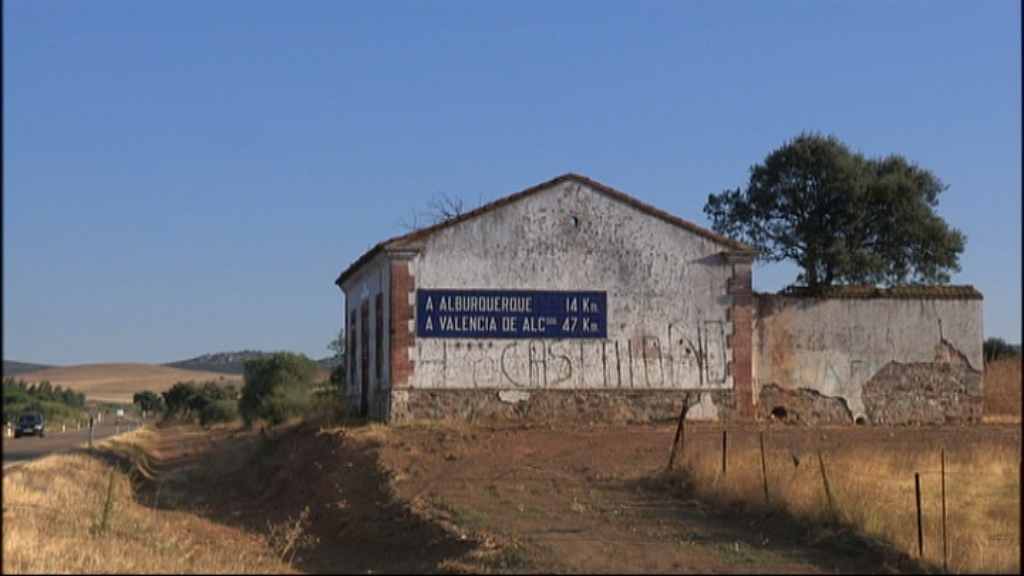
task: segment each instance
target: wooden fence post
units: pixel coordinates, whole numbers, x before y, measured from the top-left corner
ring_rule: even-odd
[[[668,470],[672,470],[674,465],[677,449],[683,449],[685,437],[684,424],[687,413],[690,407],[690,394],[686,393],[683,397],[683,403],[679,417],[675,436],[668,465]]]
[[[817,453],[820,470],[829,507],[830,512],[833,517],[833,520],[836,520],[838,515],[836,509],[825,468],[821,451],[819,449]]]
[[[726,475],[727,463],[727,430],[723,430],[722,437],[722,453],[721,470],[723,477]]]
[[[943,557],[943,570],[948,573],[948,550],[947,527],[946,497],[945,474],[945,453],[943,448],[940,452],[941,468],[940,466],[941,482],[942,516]]]
[[[923,538],[922,515],[921,499],[920,478],[920,474],[915,472],[915,494],[916,504],[917,526],[917,533],[919,557],[923,557]]]
[[[766,460],[764,438],[764,432],[760,431],[760,449],[761,459],[762,479],[765,501],[765,505],[769,504],[769,495],[767,479]]]

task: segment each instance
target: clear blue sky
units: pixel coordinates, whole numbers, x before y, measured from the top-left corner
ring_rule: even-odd
[[[58,365],[104,362],[166,363],[222,350],[287,350],[322,359],[343,323],[344,295],[332,282],[367,249],[420,223],[431,199],[446,195],[475,207],[566,173],[577,172],[701,226],[710,226],[702,210],[709,194],[746,185],[750,167],[803,131],[833,135],[869,157],[899,153],[948,183],[938,213],[969,239],[953,284],[972,284],[984,294],[984,335],[1021,343],[1022,181],[1021,8],[1019,0],[640,1],[47,0],[3,1],[3,358]],[[796,279],[793,266],[765,265],[754,268],[754,289],[774,292]]]

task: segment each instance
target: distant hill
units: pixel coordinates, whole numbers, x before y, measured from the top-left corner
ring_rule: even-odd
[[[30,384],[47,381],[52,385],[84,394],[89,401],[131,404],[135,393],[145,391],[161,393],[169,389],[178,382],[202,382],[211,381],[241,387],[243,378],[239,375],[231,375],[207,371],[186,370],[157,365],[133,363],[102,363],[50,368],[21,374],[15,378]]]
[[[164,364],[163,366],[181,369],[211,372],[216,372],[233,375],[244,375],[244,363],[249,360],[272,355],[274,352],[268,352],[245,350],[236,352],[223,352],[212,354],[207,354],[190,359]],[[322,371],[329,371],[337,366],[340,360],[335,357],[316,360]]]
[[[83,393],[89,401],[131,403],[134,394],[141,391],[163,392],[180,382],[202,382],[211,381],[234,385],[239,388],[243,385],[244,363],[249,360],[273,354],[269,352],[244,351],[209,354],[187,360],[160,365],[136,363],[102,363],[60,367],[4,360],[4,377],[12,376],[29,384],[47,381],[53,385]],[[338,363],[335,358],[317,361],[324,376]]]
[[[214,372],[235,375],[244,375],[244,362],[253,359],[268,356],[273,353],[248,350],[236,352],[223,352],[204,355],[189,359],[163,364],[163,366],[181,369]]]
[[[223,352],[204,355],[189,359],[159,365],[164,367],[203,372],[212,372],[235,376],[240,376],[244,374],[244,363],[248,360],[271,355],[273,352],[267,352],[248,350],[234,352]],[[3,360],[3,377],[14,376],[56,368],[59,366]],[[329,372],[340,363],[340,359],[336,357],[330,357],[316,360],[322,371]]]
[[[52,365],[47,365],[21,362],[4,360],[3,363],[2,373],[4,377],[22,374],[54,368]]]

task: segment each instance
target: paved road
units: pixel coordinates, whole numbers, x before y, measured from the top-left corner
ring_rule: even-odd
[[[38,458],[54,453],[77,447],[87,447],[89,442],[89,431],[87,427],[78,430],[70,429],[62,433],[60,427],[56,425],[53,429],[48,428],[44,437],[27,436],[16,439],[12,436],[7,436],[7,429],[2,427],[3,468]],[[122,423],[119,427],[114,421],[106,421],[96,425],[94,432],[93,440],[98,441],[105,438],[134,429],[130,423]]]

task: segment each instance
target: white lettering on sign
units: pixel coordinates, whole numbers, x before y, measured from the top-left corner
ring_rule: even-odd
[[[438,310],[450,312],[496,312],[519,313],[533,313],[532,296],[443,296],[439,298]],[[428,297],[424,308],[429,311],[433,310],[433,298]]]
[[[438,318],[442,330],[454,332],[476,332],[480,331],[493,332],[497,332],[498,326],[495,317],[481,316],[449,316],[443,315]]]
[[[416,292],[416,332],[418,336],[437,337],[521,338],[525,337],[570,338],[603,338],[606,334],[606,297],[604,292],[588,292],[469,290],[435,290],[423,289]]]

